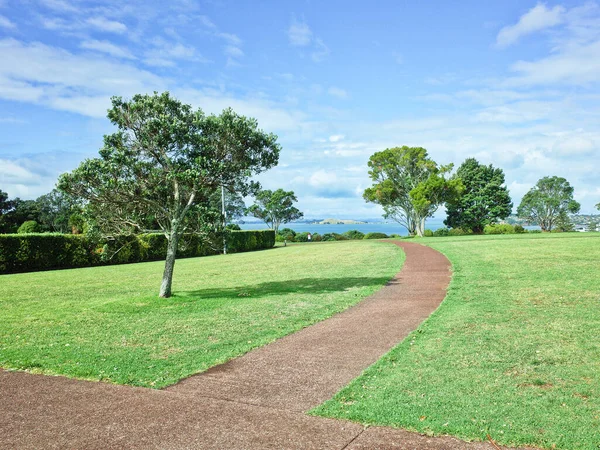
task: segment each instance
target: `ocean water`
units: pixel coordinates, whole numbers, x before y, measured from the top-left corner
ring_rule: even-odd
[[[381,232],[388,235],[393,234],[397,234],[403,236],[407,236],[408,232],[406,228],[396,223],[376,223],[354,224],[325,224],[325,225],[301,223],[288,223],[280,226],[280,228],[289,228],[298,233],[303,232],[317,233],[322,234],[335,232],[340,234],[346,231],[353,230],[357,230],[363,233],[376,232]],[[434,231],[439,228],[444,228],[443,219],[432,218],[426,222],[425,228]],[[241,224],[240,227],[244,230],[248,230],[267,229],[266,224]]]

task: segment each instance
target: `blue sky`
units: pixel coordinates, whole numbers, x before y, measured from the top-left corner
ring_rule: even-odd
[[[96,156],[104,134],[114,130],[105,117],[111,96],[169,90],[180,99],[211,114],[230,106],[240,113],[257,118],[261,127],[278,135],[283,148],[279,166],[259,178],[265,188],[295,190],[306,217],[376,218],[382,210],[362,200],[362,191],[369,186],[366,163],[373,152],[397,145],[424,146],[438,163],[460,163],[469,156],[503,169],[516,208],[523,194],[546,174],[568,178],[586,214],[600,201],[600,4],[593,1],[545,2],[507,0],[500,2],[316,1],[211,1],[173,0],[169,2],[96,0],[0,0],[0,188],[13,197],[34,198],[51,190],[59,174],[74,168],[85,158]]]

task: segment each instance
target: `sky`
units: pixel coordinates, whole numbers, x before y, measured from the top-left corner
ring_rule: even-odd
[[[563,176],[573,185],[582,213],[592,213],[600,199],[600,4],[593,1],[538,2],[523,0],[445,2],[441,1],[253,1],[41,0],[0,0],[0,188],[14,198],[32,199],[52,190],[59,174],[76,168],[83,159],[97,156],[104,135],[116,131],[105,116],[112,97],[169,90],[176,98],[212,114],[231,106],[238,113],[257,118],[260,128],[276,134],[282,147],[279,165],[258,177],[264,188],[293,190],[306,217],[366,218],[380,216],[381,207],[363,202],[362,193],[370,184],[367,161],[374,152],[401,145],[425,147],[436,162],[458,166],[469,156],[503,169],[516,210],[522,196],[543,176]]]

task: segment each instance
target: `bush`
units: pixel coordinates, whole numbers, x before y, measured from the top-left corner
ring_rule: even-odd
[[[364,239],[386,239],[390,237],[387,234],[379,232],[372,232],[365,234]]]
[[[394,234],[390,234],[389,237],[390,238],[398,239],[402,239],[402,236],[398,235],[400,234],[392,233]]]
[[[335,233],[326,233],[322,235],[321,240],[324,241],[333,241],[350,240],[346,236],[333,232]]]
[[[53,233],[36,234],[22,234],[0,235],[0,273],[12,273],[54,269],[83,267],[110,264],[130,263],[155,260],[164,260],[166,255],[167,241],[163,234],[147,234],[135,236],[123,236],[111,241],[100,242],[83,235],[68,235]],[[227,236],[228,252],[233,253],[272,248],[275,243],[275,233],[271,230],[261,230],[259,231],[230,231]],[[180,239],[177,258],[202,256],[220,253],[221,249],[209,245],[197,235],[186,235]]]
[[[428,229],[425,229],[424,232],[424,237],[433,237],[434,234],[432,230]]]
[[[448,232],[448,236],[462,236],[466,235],[471,234],[471,233],[464,230],[460,228],[451,228]]]
[[[486,225],[484,229],[484,234],[488,235],[505,234],[515,234],[515,229],[513,225],[507,224],[493,224],[489,225]]]
[[[529,230],[526,232],[534,234],[541,233],[542,233],[542,230],[536,229],[532,229],[534,230]]]
[[[352,240],[359,240],[364,238],[365,234],[357,230],[351,230],[344,232],[343,235]]]
[[[25,221],[18,229],[17,232],[18,234],[37,233],[41,232],[41,226],[34,220],[27,220],[29,221]]]
[[[316,242],[320,242],[322,241],[322,237],[319,233],[316,233],[312,234],[312,241]]]
[[[433,236],[436,237],[445,237],[449,235],[449,229],[447,228],[439,228],[433,232]]]
[[[238,224],[232,223],[226,225],[226,229],[233,231],[241,231],[241,227]]]
[[[300,232],[302,233],[297,233],[294,239],[295,239],[295,242],[308,242],[308,236],[309,232]],[[312,233],[311,235],[311,238],[313,237]],[[312,239],[311,239],[311,241],[314,240]]]
[[[517,224],[515,225],[514,226],[514,231],[517,235],[518,234],[526,233],[527,231],[522,225],[518,224]]]

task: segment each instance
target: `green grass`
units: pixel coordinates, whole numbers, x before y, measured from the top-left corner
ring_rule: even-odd
[[[341,242],[292,246],[259,252],[178,260],[175,267],[174,297],[165,300],[157,297],[163,266],[160,262],[0,276],[0,367],[157,388],[172,384],[185,377],[226,361],[341,311],[377,290],[400,270],[404,256],[397,246],[373,242]]]
[[[496,442],[507,445],[533,445],[548,448],[579,449],[597,449],[600,445],[600,233],[508,236],[486,236],[424,239],[416,242],[425,243],[445,254],[453,264],[454,275],[446,298],[438,310],[417,330],[328,402],[314,410],[313,414],[348,419],[368,424],[392,426],[434,435],[450,434],[469,440],[485,440],[488,433]]]

